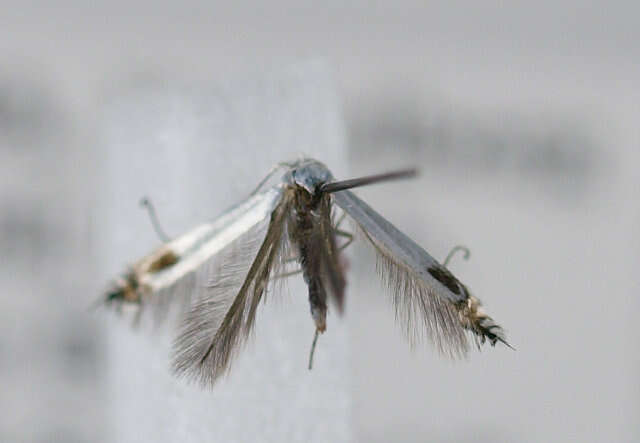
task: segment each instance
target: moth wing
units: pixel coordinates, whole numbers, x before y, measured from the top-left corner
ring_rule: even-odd
[[[176,375],[198,380],[202,385],[210,386],[228,369],[235,354],[251,332],[258,305],[267,288],[270,278],[283,264],[288,250],[285,226],[290,203],[280,191],[278,200],[264,206],[264,210],[255,215],[256,222],[243,235],[234,237],[231,242],[225,242],[225,247],[210,276],[213,276],[186,314],[179,334],[174,344],[173,368]]]
[[[171,305],[182,304],[182,311],[186,311],[192,300],[196,300],[206,291],[209,281],[217,273],[217,263],[236,242],[247,243],[268,220],[271,214],[281,200],[282,190],[275,187],[267,191],[253,196],[229,210],[215,220],[201,225],[163,245],[153,253],[138,262],[133,268],[137,272],[139,292],[143,295],[141,302],[144,308],[149,308],[153,311],[157,321],[162,320]],[[167,266],[156,266],[163,261]]]
[[[425,334],[441,352],[454,356],[464,355],[469,348],[466,330],[473,332],[476,336],[479,345],[488,338],[493,345],[497,340],[506,343],[503,330],[482,310],[479,300],[471,295],[466,287],[445,267],[441,265],[423,249],[365,203],[349,191],[341,191],[333,194],[334,202],[353,219],[377,253],[377,268],[383,280],[390,288],[397,318],[405,323],[405,331],[411,342],[416,342]]]
[[[196,262],[183,263],[194,254],[208,246],[208,241],[218,228],[215,223],[204,223],[165,243],[137,261],[124,273],[112,283],[100,301],[107,305],[113,305],[119,313],[123,304],[135,304],[138,308],[135,319],[137,324],[143,312],[152,311],[157,324],[164,320],[170,308],[178,302],[184,307],[188,305],[191,293],[189,286],[194,282]],[[215,249],[209,252],[215,255]],[[184,262],[177,266],[180,261]]]

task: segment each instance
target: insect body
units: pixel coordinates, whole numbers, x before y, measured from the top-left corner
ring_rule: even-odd
[[[341,312],[343,307],[345,280],[339,258],[335,232],[331,219],[331,195],[318,191],[320,186],[332,180],[330,172],[318,163],[310,163],[305,167],[293,169],[284,178],[285,184],[289,187],[293,202],[292,209],[288,222],[290,241],[297,253],[304,279],[308,287],[311,314],[319,332],[324,332],[326,328],[327,298],[329,294]]]
[[[136,277],[135,295],[143,288],[151,299],[162,293],[173,299],[188,299],[190,307],[185,314],[181,330],[175,344],[173,367],[176,373],[210,385],[229,368],[233,355],[251,332],[260,302],[270,284],[291,273],[282,273],[293,256],[298,264],[307,287],[311,314],[316,330],[314,345],[318,335],[327,329],[326,318],[329,301],[342,313],[345,290],[345,272],[337,237],[350,236],[339,228],[333,212],[334,205],[352,220],[377,253],[379,273],[390,289],[397,316],[412,341],[427,337],[443,352],[453,356],[466,354],[469,346],[468,331],[479,345],[487,340],[493,345],[498,341],[507,344],[503,331],[482,309],[480,303],[449,270],[347,189],[409,175],[411,170],[336,182],[327,167],[316,160],[306,159],[297,162],[280,164],[287,171],[277,184],[263,191],[257,190],[249,199],[228,211],[216,220],[163,245],[165,253],[171,260],[160,260],[163,266],[147,266]]]

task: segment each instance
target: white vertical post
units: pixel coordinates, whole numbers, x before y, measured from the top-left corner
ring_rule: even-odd
[[[246,197],[275,163],[305,155],[325,162],[337,178],[346,176],[345,137],[340,107],[329,70],[323,63],[313,62],[294,66],[284,71],[233,80],[221,85],[203,88],[169,86],[134,89],[112,98],[104,114],[102,164],[104,174],[101,189],[97,195],[99,245],[105,277],[122,271],[124,266],[159,244],[144,211],[137,205],[141,196],[148,195],[155,204],[161,223],[171,237],[222,211]],[[108,360],[110,379],[111,441],[123,442],[293,442],[342,442],[351,440],[348,347],[346,321],[330,314],[327,332],[320,337],[313,371],[307,371],[307,358],[314,331],[307,300],[307,290],[299,277],[293,277],[284,294],[270,294],[258,313],[254,336],[234,361],[230,374],[208,391],[175,378],[170,374],[169,353],[177,325],[172,321],[158,328],[144,327],[134,331],[124,319],[115,318],[107,323]]]

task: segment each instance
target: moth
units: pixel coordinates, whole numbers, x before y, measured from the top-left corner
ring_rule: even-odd
[[[210,386],[230,368],[233,358],[252,331],[260,301],[284,278],[300,272],[307,286],[310,311],[315,330],[309,361],[310,368],[318,335],[326,331],[329,303],[343,313],[346,282],[343,250],[353,241],[353,235],[341,228],[342,221],[348,217],[377,254],[377,271],[390,291],[397,318],[412,343],[426,337],[444,354],[455,357],[468,353],[471,339],[479,347],[487,341],[492,345],[501,342],[508,346],[504,331],[483,309],[480,302],[446,267],[451,253],[442,266],[422,248],[352,193],[349,189],[365,185],[414,175],[415,171],[402,171],[341,181],[337,181],[325,165],[312,158],[277,165],[248,198],[209,223],[205,223],[172,240],[168,240],[156,250],[133,265],[112,287],[104,299],[109,303],[119,305],[129,303],[144,306],[165,306],[173,300],[182,300],[186,307],[178,336],[174,343],[173,370],[177,374]],[[279,182],[265,188],[265,184],[277,170],[285,170]],[[150,210],[156,230],[161,234],[154,212]],[[290,272],[292,263],[299,268]]]

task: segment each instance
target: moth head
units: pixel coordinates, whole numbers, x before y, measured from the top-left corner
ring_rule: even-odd
[[[333,176],[324,164],[313,160],[308,160],[300,163],[293,167],[285,176],[285,181],[291,185],[295,190],[300,203],[304,206],[313,208],[317,204],[324,193],[323,186],[333,180]]]
[[[322,163],[315,161],[310,161],[308,162],[304,162],[290,170],[290,181],[296,186],[303,189],[310,195],[315,195],[321,192],[322,185],[332,180],[333,178],[332,174]]]
[[[303,205],[313,207],[320,201],[323,195],[366,185],[390,180],[415,176],[417,172],[415,169],[407,169],[381,174],[340,181],[335,181],[332,175],[325,165],[315,160],[303,160],[292,167],[285,176],[285,181],[297,190],[297,194],[300,201]]]

